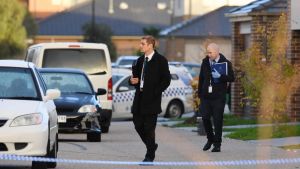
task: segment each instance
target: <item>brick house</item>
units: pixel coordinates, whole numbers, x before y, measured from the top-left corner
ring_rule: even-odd
[[[231,57],[231,23],[229,22],[229,18],[225,17],[225,13],[227,13],[231,10],[235,8],[235,6],[224,6],[219,8],[204,15],[198,16],[188,20],[180,22],[169,27],[165,29],[160,32],[161,37],[160,39],[160,43],[162,47],[165,54],[169,60],[182,61],[201,63],[202,59],[206,56],[206,47],[207,43],[212,42],[218,43],[220,47],[221,53],[225,55],[230,61]]]
[[[126,3],[121,0],[114,0],[112,4],[107,0],[95,0],[95,22],[98,24],[105,24],[109,26],[113,33],[112,39],[116,47],[118,55],[134,55],[138,50],[140,38],[144,35],[143,28],[154,27],[158,29],[163,29],[171,24],[171,15],[168,11],[169,7],[169,0],[153,0],[149,1],[131,0],[126,0]],[[38,35],[34,37],[34,43],[51,42],[60,42],[64,41],[75,42],[83,40],[83,35],[82,26],[91,21],[92,15],[92,1],[87,1],[42,20],[38,23],[39,27]]]
[[[289,24],[291,24],[291,2],[295,0],[257,0],[247,5],[234,9],[230,13],[226,14],[230,19],[232,23],[232,61],[234,66],[238,68],[240,61],[240,54],[246,50],[253,42],[261,42],[266,43],[266,39],[256,32],[259,25],[265,27],[267,31],[272,31],[270,26],[274,20],[277,20],[282,13],[286,13],[289,19]],[[234,82],[231,89],[232,95],[232,111],[237,114],[246,115],[253,115],[258,112],[255,107],[249,110],[246,106],[242,107],[240,103],[241,103],[242,99],[242,89],[240,81],[237,79],[235,83]],[[290,30],[290,48],[287,57],[290,59],[291,63],[298,64],[300,63],[300,35],[299,30]],[[298,99],[300,95],[300,87],[292,97],[287,111],[294,120],[300,120],[300,99]]]
[[[40,20],[67,9],[73,6],[88,1],[86,0],[18,0],[24,3],[27,7],[29,11],[36,20]]]

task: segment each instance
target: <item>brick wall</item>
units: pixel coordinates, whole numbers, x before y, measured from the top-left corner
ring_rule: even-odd
[[[251,105],[251,101],[247,100],[243,100],[244,94],[243,96],[243,91],[240,80],[239,78],[241,74],[238,73],[240,72],[236,72],[236,78],[235,83],[232,84],[231,92],[232,96],[232,112],[235,114],[246,116],[253,116],[257,114],[258,112],[258,108]],[[269,31],[275,31],[273,30],[269,30],[272,28],[271,25],[274,21],[278,19],[279,15],[254,15],[252,16],[251,25],[251,43],[261,43],[262,49],[263,51],[267,51],[265,46],[263,45],[268,42],[265,40],[269,36],[265,36],[265,32],[261,33],[258,32],[257,29],[262,26],[267,27],[266,32]],[[240,65],[241,55],[242,52],[245,52],[245,39],[244,35],[240,34],[240,22],[233,22],[232,25],[232,44],[233,42],[232,49],[233,53],[232,58],[233,65],[236,69],[237,71]]]
[[[232,25],[232,61],[231,59],[234,69],[236,70],[239,68],[240,64],[240,55],[243,50],[244,52],[244,40],[243,36],[239,33],[240,27],[240,23],[238,22],[233,22]],[[235,70],[236,80],[231,86],[231,111],[236,114],[241,115],[243,114],[243,107],[241,106],[242,92],[241,84],[239,80],[237,72]]]
[[[288,50],[288,57],[292,63],[298,66],[300,66],[300,30],[290,30],[289,38],[290,42],[289,41],[290,47]],[[291,97],[288,110],[291,116],[291,118],[295,121],[299,121],[300,119],[300,85],[299,87],[294,89],[293,94]],[[290,29],[291,15],[291,2],[292,1],[288,0],[288,19],[289,27]]]

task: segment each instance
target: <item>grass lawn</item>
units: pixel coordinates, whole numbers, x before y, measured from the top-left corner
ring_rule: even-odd
[[[224,126],[239,125],[243,125],[256,124],[258,123],[256,119],[244,119],[244,118],[233,115],[225,114],[224,117]],[[185,118],[181,119],[173,119],[176,121],[182,121],[182,123],[177,124],[174,126],[172,127],[196,127],[197,125],[196,121],[191,120],[187,120],[190,118]],[[260,121],[260,124],[265,124],[269,122],[264,121]]]
[[[294,145],[282,146],[280,147],[287,150],[288,149],[300,149],[300,144],[296,144],[298,145]]]
[[[279,138],[296,136],[300,136],[300,125],[280,125],[282,126],[259,127],[249,128],[233,129],[231,133],[225,136],[233,139],[248,140],[268,139],[273,138]]]

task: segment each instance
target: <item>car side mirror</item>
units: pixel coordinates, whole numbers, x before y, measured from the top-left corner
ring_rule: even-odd
[[[100,88],[98,88],[96,95],[105,95],[107,93],[106,89]]]
[[[61,94],[60,90],[56,89],[48,89],[46,92],[46,97],[45,95],[46,99],[47,100],[53,100],[59,98]]]
[[[123,92],[124,91],[129,91],[129,88],[125,86],[121,86],[120,88],[119,86],[119,91]]]

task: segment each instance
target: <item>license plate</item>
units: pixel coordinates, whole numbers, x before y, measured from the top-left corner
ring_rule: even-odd
[[[67,119],[66,116],[58,116],[58,122],[61,123],[66,123]]]

